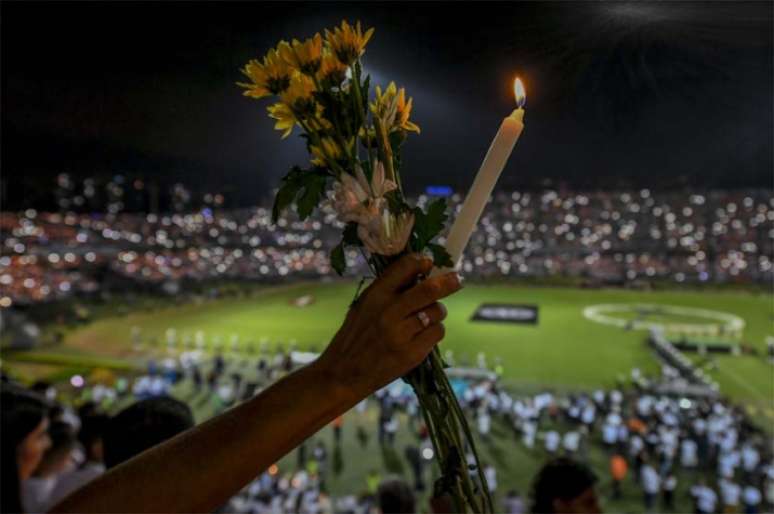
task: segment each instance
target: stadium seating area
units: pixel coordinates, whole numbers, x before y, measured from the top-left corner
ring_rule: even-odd
[[[762,190],[698,194],[640,191],[583,193],[552,191],[499,193],[491,201],[464,257],[463,272],[477,278],[534,278],[569,277],[596,283],[625,283],[659,281],[679,283],[769,283],[774,277],[771,259],[774,237],[774,200]],[[329,208],[302,223],[290,216],[273,225],[267,207],[228,210],[206,208],[196,212],[166,215],[131,213],[96,214],[24,212],[0,214],[0,244],[4,250],[0,262],[1,307],[44,301],[98,291],[106,277],[118,276],[149,285],[232,278],[272,281],[298,277],[313,278],[332,275],[327,253],[338,241],[341,228]],[[351,269],[362,272],[366,269],[359,254],[352,249],[347,256]],[[460,208],[461,198],[457,194],[448,199],[453,213]],[[415,200],[422,206],[431,199],[423,195]]]

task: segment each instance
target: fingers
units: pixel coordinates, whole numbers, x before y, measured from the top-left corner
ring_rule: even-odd
[[[432,348],[442,340],[445,334],[445,329],[443,324],[437,323],[420,332],[412,341],[410,345],[412,349],[420,354],[420,360],[425,357],[432,349]]]
[[[404,256],[388,267],[380,278],[377,287],[388,294],[396,292],[415,283],[416,279],[419,274],[427,274],[432,268],[432,260],[426,257],[419,256],[414,254],[409,254]]]
[[[407,317],[412,313],[422,310],[441,299],[452,294],[462,288],[460,277],[457,273],[452,272],[426,279],[408,290],[400,294],[397,301],[392,308],[393,312],[391,314],[395,315],[397,319],[402,319]]]
[[[443,304],[439,303],[435,303],[425,309],[419,311],[411,314],[400,323],[399,330],[404,334],[411,338],[431,326],[439,323],[445,319],[447,315],[447,310]]]

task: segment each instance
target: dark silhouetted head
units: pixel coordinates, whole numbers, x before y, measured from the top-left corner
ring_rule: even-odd
[[[380,483],[377,493],[379,508],[382,514],[399,514],[412,513],[416,512],[414,495],[409,485],[403,480],[399,478],[387,478]]]
[[[535,478],[532,485],[531,497],[532,503],[531,512],[543,514],[550,513],[562,513],[566,514],[579,513],[597,513],[601,511],[594,486],[598,479],[589,468],[569,458],[558,458],[550,461],[544,465]]]
[[[191,410],[185,403],[169,397],[156,397],[140,401],[128,407],[109,420],[103,439],[105,466],[111,468],[135,456],[147,449],[157,445],[192,427],[194,422]]]

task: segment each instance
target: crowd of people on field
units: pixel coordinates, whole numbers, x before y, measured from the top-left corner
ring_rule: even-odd
[[[674,511],[682,493],[690,496],[695,512],[764,512],[774,504],[774,465],[766,435],[752,425],[741,410],[717,396],[694,398],[653,394],[635,369],[631,386],[569,394],[545,390],[530,395],[510,393],[497,379],[499,364],[491,369],[471,368],[470,377],[455,372],[451,382],[478,438],[484,445],[498,433],[539,459],[550,463],[536,479],[528,496],[504,482],[491,462],[481,463],[490,493],[498,500],[498,510],[514,514],[536,509],[541,497],[539,479],[558,480],[552,473],[567,473],[586,486],[572,494],[580,495],[591,486],[613,500],[640,495],[645,511]],[[33,447],[13,454],[30,461],[19,463],[20,499],[24,512],[44,512],[79,486],[143,450],[194,425],[191,407],[208,401],[213,414],[245,400],[294,369],[309,356],[303,352],[263,349],[248,359],[193,350],[174,352],[150,361],[146,372],[129,380],[122,376],[108,385],[77,376],[66,387],[72,400],[59,402],[63,391],[41,382],[26,390],[12,383],[3,383],[3,422],[16,423],[15,415],[5,416],[15,402],[39,402],[37,423],[27,421],[26,433],[6,439],[5,433],[19,433],[4,426],[3,443]],[[399,380],[378,391],[331,424],[332,441],[316,436],[297,448],[291,461],[273,465],[249,484],[223,508],[224,512],[267,513],[363,513],[378,512],[383,502],[413,509],[432,489],[433,448],[410,386]],[[328,484],[349,464],[343,459],[341,443],[344,431],[366,452],[377,447],[408,464],[409,475],[399,478],[374,466],[346,494],[332,495]],[[610,469],[592,466],[594,453],[603,453]],[[477,365],[487,365],[480,354]],[[390,510],[381,512],[415,512],[411,510]]]

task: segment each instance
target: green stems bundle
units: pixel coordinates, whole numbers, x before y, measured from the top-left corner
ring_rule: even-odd
[[[238,84],[246,89],[245,95],[255,98],[278,97],[278,102],[268,107],[269,116],[276,120],[275,126],[286,138],[296,127],[300,128],[310,156],[310,166],[292,168],[284,178],[275,199],[272,215],[275,222],[283,211],[294,206],[299,218],[305,219],[324,202],[328,202],[345,225],[341,241],[331,252],[331,267],[341,275],[346,268],[345,249],[354,248],[360,251],[375,277],[380,276],[389,264],[407,252],[429,252],[437,267],[453,267],[450,256],[442,246],[434,242],[444,228],[447,217],[445,200],[438,199],[423,208],[409,205],[403,193],[400,174],[403,145],[410,133],[419,133],[419,127],[411,121],[412,99],[406,97],[405,90],[391,83],[383,90],[377,86],[372,101],[370,94],[370,76],[363,77],[361,58],[374,29],[362,31],[360,24],[351,25],[344,21],[340,26],[303,41],[281,42],[261,60],[251,60],[242,71],[252,82]],[[458,512],[491,513],[493,508],[470,429],[446,375],[439,351],[436,347],[421,364],[404,377],[415,392],[432,441],[441,474],[434,487],[434,496],[450,498]],[[475,461],[473,466],[468,465],[469,452]],[[364,148],[366,157],[359,157]]]

